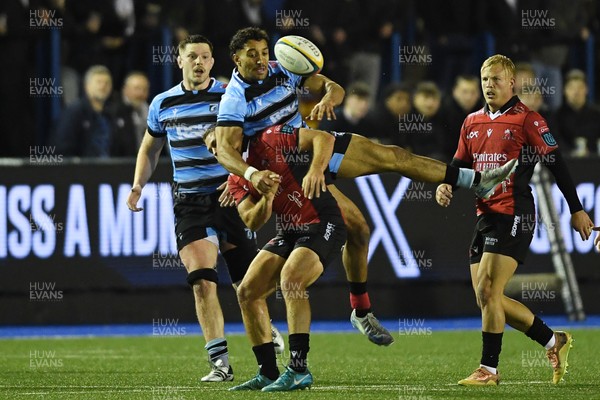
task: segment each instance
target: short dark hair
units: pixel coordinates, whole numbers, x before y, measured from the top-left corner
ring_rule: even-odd
[[[462,74],[457,76],[456,75],[454,86],[455,87],[458,85],[461,80],[464,81],[470,82],[479,85],[479,79],[477,76],[473,75]]]
[[[193,34],[195,35],[190,35],[181,41],[180,41],[178,45],[178,51],[180,56],[183,51],[184,51],[187,44],[201,43],[205,43],[209,46],[211,54],[213,54],[213,46],[211,42],[204,36],[203,35]]]
[[[437,85],[434,82],[430,81],[423,81],[418,84],[413,95],[422,94],[429,97],[435,97],[440,98],[441,96],[441,92]]]
[[[564,85],[568,84],[569,82],[578,80],[583,82],[583,83],[587,85],[586,77],[584,72],[578,69],[572,69],[566,74],[565,78]]]
[[[245,45],[249,40],[253,40],[258,41],[264,40],[269,44],[269,38],[268,34],[264,30],[257,27],[248,27],[239,30],[235,33],[230,42],[229,47],[230,56],[232,56],[239,50],[243,49]]]
[[[408,84],[404,83],[393,82],[386,86],[383,91],[382,96],[382,100],[386,100],[398,92],[402,92],[406,93],[410,96],[412,91]]]

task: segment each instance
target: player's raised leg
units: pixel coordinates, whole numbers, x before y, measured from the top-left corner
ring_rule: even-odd
[[[358,134],[353,134],[337,171],[337,177],[342,178],[350,178],[377,173],[388,172],[395,172],[414,180],[433,183],[447,183],[453,186],[472,188],[479,197],[486,198],[492,195],[496,186],[510,176],[517,165],[517,160],[512,160],[500,167],[479,173],[469,169],[455,167],[434,159],[414,154],[401,147],[390,145],[382,145],[374,142]]]
[[[367,263],[370,234],[368,225],[363,215],[355,204],[342,193],[333,185],[329,185],[328,189],[335,198],[342,213],[347,230],[347,240],[343,250],[343,263],[350,288],[350,302],[353,309],[351,316],[351,322],[354,327],[367,336],[370,341],[378,345],[390,345],[395,341],[390,333],[380,323],[371,311],[371,305],[367,289],[368,261]]]
[[[206,343],[205,348],[208,353],[212,371],[200,379],[204,382],[210,382],[229,381],[233,380],[233,372],[229,362],[227,343],[224,333],[224,323],[222,311],[217,295],[217,278],[216,265],[218,250],[217,245],[206,238],[200,240],[196,240],[184,246],[179,252],[180,257],[188,273],[187,280],[192,287],[194,296],[196,312]]]
[[[259,367],[257,375],[248,381],[229,389],[233,391],[248,390],[259,390],[275,381],[279,376],[279,371],[277,367],[274,344],[272,340],[270,319],[266,299],[275,289],[278,281],[280,272],[285,262],[284,258],[268,251],[261,250],[252,263],[237,290],[238,300],[241,310],[246,332],[249,339]]]

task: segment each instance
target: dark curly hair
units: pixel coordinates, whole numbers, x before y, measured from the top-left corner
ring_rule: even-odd
[[[269,37],[265,30],[255,27],[248,27],[239,30],[235,33],[230,42],[229,47],[230,56],[232,56],[239,50],[243,49],[246,43],[250,40],[254,40],[259,41],[264,40],[269,44]]]

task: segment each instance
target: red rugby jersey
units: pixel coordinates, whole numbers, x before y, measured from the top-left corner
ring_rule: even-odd
[[[336,201],[328,191],[320,194],[320,198],[314,198],[310,200],[304,196],[301,185],[302,180],[309,168],[312,157],[312,153],[299,151],[299,145],[298,128],[294,128],[288,125],[277,125],[267,129],[250,139],[246,162],[259,170],[268,169],[278,174],[283,178],[273,202],[273,211],[281,217],[283,222],[280,226],[292,228],[301,224],[310,224],[319,223],[323,215],[341,215]],[[230,174],[228,181],[229,189],[238,205],[248,194],[256,199],[260,198],[258,191],[245,178]],[[325,173],[326,183],[330,183],[329,173]]]
[[[478,171],[499,167],[514,158],[519,158],[519,165],[514,174],[497,188],[495,194],[487,200],[477,199],[477,213],[500,213],[512,215],[533,210],[533,199],[529,184],[535,165],[538,161],[552,162],[548,154],[558,148],[544,118],[536,112],[532,111],[515,96],[496,113],[491,115],[487,106],[467,116],[461,129],[458,148],[453,158]]]

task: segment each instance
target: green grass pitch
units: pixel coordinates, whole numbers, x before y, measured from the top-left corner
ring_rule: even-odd
[[[229,335],[231,361],[235,371],[235,382],[202,384],[197,379],[208,371],[202,337],[196,336],[117,337],[111,338],[12,339],[0,340],[0,399],[148,399],[152,400],[217,399],[338,399],[386,399],[409,400],[451,399],[600,399],[599,371],[600,330],[573,330],[575,341],[569,360],[570,366],[565,381],[556,386],[551,383],[552,372],[541,347],[520,333],[509,331],[505,334],[500,366],[502,383],[497,387],[467,388],[456,385],[457,381],[471,373],[478,364],[480,352],[480,331],[433,332],[417,335],[395,335],[396,341],[392,346],[385,348],[375,346],[359,333],[321,333],[311,335],[309,367],[316,381],[311,390],[290,393],[228,392],[227,388],[251,378],[257,369],[247,338],[240,335]]]

